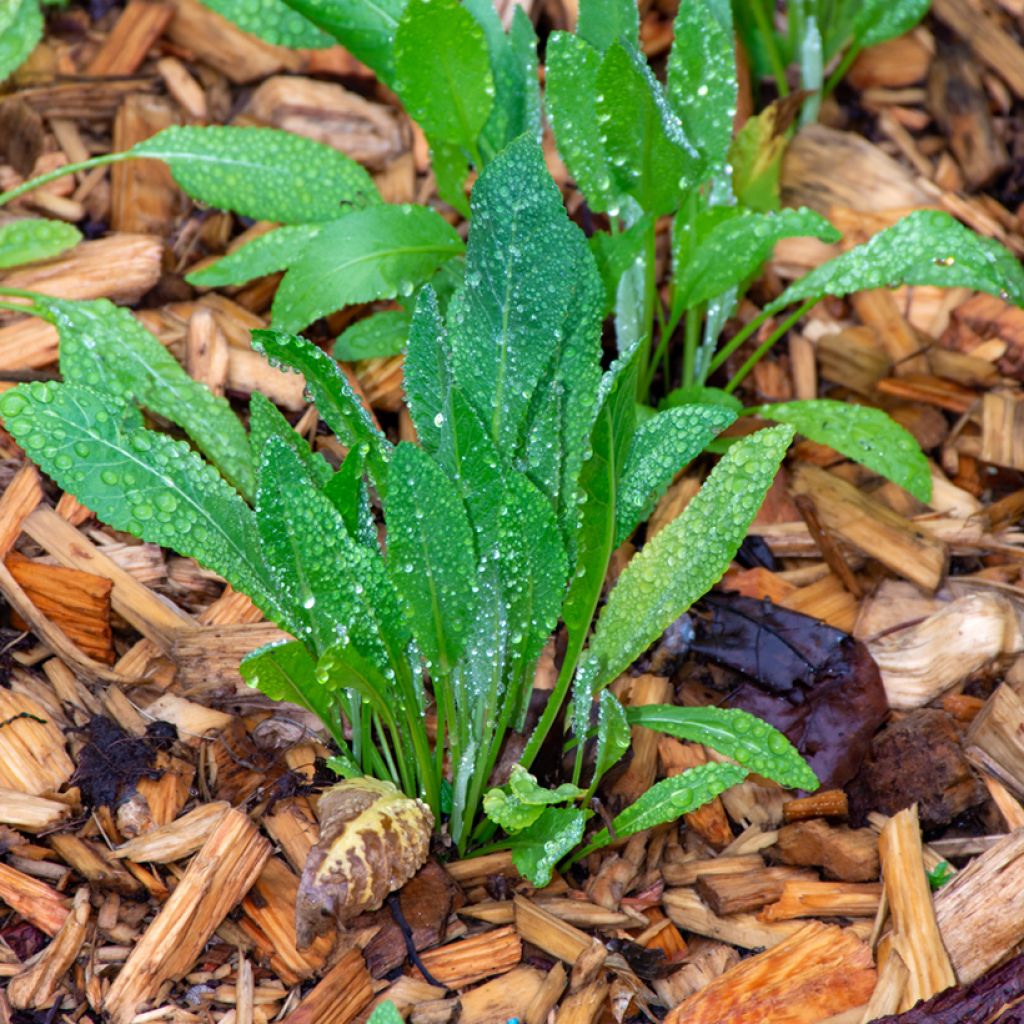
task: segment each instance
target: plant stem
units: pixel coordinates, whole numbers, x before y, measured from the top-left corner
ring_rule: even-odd
[[[644,389],[637,397],[638,402],[644,402],[647,397],[645,384],[653,370],[654,361],[652,357],[653,328],[655,305],[657,298],[656,265],[656,238],[655,223],[652,218],[650,227],[646,233],[644,242],[645,256],[644,303],[642,313],[644,336],[640,343],[645,353],[645,362],[643,371],[638,376],[638,389]]]
[[[786,69],[781,57],[774,28],[769,17],[765,6],[758,0],[753,0],[751,7],[758,30],[761,34],[777,86],[780,97],[785,97],[790,93],[786,76]]]
[[[768,320],[771,314],[763,310],[759,315],[742,327],[739,332],[722,347],[709,363],[706,378],[710,377],[745,341],[759,329],[762,324]]]
[[[528,770],[548,734],[564,702],[572,680],[585,637],[581,637],[574,643],[571,638],[558,678],[538,723],[530,737],[520,759],[520,764]]]
[[[860,53],[861,49],[855,42],[851,42],[841,60],[824,85],[822,91],[822,99],[828,96],[836,88]]]
[[[682,384],[683,388],[692,386],[695,382],[696,362],[696,355],[699,342],[700,328],[703,317],[703,304],[689,310],[686,315],[684,349],[684,363]]]
[[[659,342],[646,373],[646,378],[643,382],[645,396],[649,394],[658,361],[667,356],[667,348],[681,318],[681,314],[671,314],[667,322],[663,323],[660,330]],[[665,385],[668,390],[667,358],[666,361],[666,380]]]
[[[808,299],[777,328],[767,338],[744,363],[737,372],[730,380],[724,389],[727,393],[731,393],[747,375],[757,363],[784,334],[816,304],[817,299]]]
[[[106,165],[136,158],[136,154],[129,150],[124,152],[103,154],[75,163],[64,165],[52,171],[29,180],[18,186],[0,195],[0,207],[37,188],[68,175]]]

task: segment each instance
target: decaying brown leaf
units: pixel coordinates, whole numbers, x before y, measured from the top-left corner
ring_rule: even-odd
[[[426,861],[434,816],[424,802],[407,797],[389,783],[370,778],[343,781],[325,792],[320,799],[321,834],[305,865],[296,903],[297,942],[300,950],[330,928],[332,918],[341,927],[364,911],[379,909],[387,895],[402,886]]]

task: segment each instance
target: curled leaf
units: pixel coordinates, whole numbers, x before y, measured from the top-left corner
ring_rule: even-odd
[[[405,796],[389,782],[367,777],[342,781],[324,792],[320,801],[321,835],[306,861],[295,908],[298,948],[306,948],[316,936],[329,930],[332,916],[340,927],[364,911],[378,909],[389,894],[402,886],[426,861],[434,818],[425,803]]]

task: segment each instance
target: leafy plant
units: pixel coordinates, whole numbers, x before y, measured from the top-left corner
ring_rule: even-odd
[[[44,24],[43,16],[39,0],[7,0],[0,10],[0,83],[4,80],[26,60],[42,36]]]
[[[254,332],[254,343],[276,363],[303,372],[312,401],[349,453],[336,471],[299,436],[269,401],[253,396],[248,440],[219,401],[191,393],[160,344],[126,314],[105,303],[66,303],[27,292],[9,293],[60,331],[62,381],[19,385],[0,397],[4,425],[46,472],[111,525],[196,558],[245,593],[295,640],[253,652],[241,665],[244,677],[273,698],[295,701],[321,717],[338,746],[334,766],[345,776],[377,775],[424,799],[461,851],[491,841],[500,822],[521,868],[540,883],[584,836],[590,795],[628,746],[631,723],[647,724],[715,746],[737,763],[708,765],[662,783],[612,822],[618,836],[677,817],[756,770],[795,788],[814,788],[818,781],[783,735],[741,712],[665,707],[637,713],[625,709],[607,687],[682,612],[721,577],[772,481],[794,431],[783,423],[732,445],[683,514],[642,547],[598,611],[610,557],[675,475],[736,417],[725,405],[697,404],[666,410],[640,423],[635,400],[640,341],[601,370],[602,283],[584,235],[568,218],[536,140],[527,134],[493,159],[476,182],[464,277],[443,312],[431,287],[422,290],[412,316],[405,365],[406,396],[420,442],[394,445],[379,431],[334,360],[306,340],[279,329]],[[488,782],[511,733],[524,730],[538,656],[561,620],[569,638],[559,677],[507,789],[486,796],[494,821],[481,817]],[[576,760],[573,781],[547,795],[526,773],[568,702]],[[177,421],[197,448],[145,427],[138,406]],[[382,503],[386,545],[379,543],[375,501]],[[432,706],[438,721],[433,745],[424,719]],[[611,840],[607,830],[591,836],[588,851]]]

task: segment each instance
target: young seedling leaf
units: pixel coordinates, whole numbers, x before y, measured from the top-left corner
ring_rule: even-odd
[[[898,484],[924,503],[931,501],[932,479],[928,461],[914,436],[880,409],[827,399],[820,399],[764,405],[748,411],[764,418],[791,425],[804,436],[866,466]]]
[[[856,45],[861,48],[871,47],[909,32],[927,14],[930,7],[930,0],[902,0],[896,4],[889,0],[863,0],[854,6],[856,12],[853,22],[853,34]]]
[[[286,443],[299,458],[310,478],[319,488],[323,489],[335,474],[331,466],[320,454],[313,451],[307,441],[289,423],[274,403],[258,392],[253,392],[250,401],[250,435],[249,440],[254,464],[258,464],[271,437],[275,437]]]
[[[0,83],[4,80],[26,60],[42,37],[44,26],[43,17],[37,0],[8,0],[0,10]]]
[[[82,238],[81,233],[73,226],[62,221],[37,218],[24,218],[0,225],[0,270],[55,257],[76,245]]]
[[[293,224],[335,220],[349,207],[362,207],[381,202],[375,185],[363,167],[336,149],[304,137],[270,128],[227,126],[171,126],[132,147],[132,155],[166,161],[178,185],[193,198],[214,207],[254,218]]]
[[[442,263],[462,253],[464,246],[457,232],[434,209],[418,206],[381,205],[355,212],[322,227],[317,236],[306,245],[300,258],[291,264],[274,298],[273,323],[285,330],[299,330],[320,317],[352,304],[411,295],[414,288],[428,280]]]
[[[403,310],[386,310],[360,320],[345,330],[337,339],[334,349],[334,357],[341,361],[354,361],[373,358],[380,358],[400,354],[405,347],[409,335],[411,314]]]
[[[735,413],[721,405],[685,405],[678,408],[665,410],[642,424],[633,438],[621,476],[616,511],[615,547],[622,543],[651,512],[678,472],[702,451],[710,441],[735,420]]]
[[[367,1024],[403,1024],[403,1018],[393,1002],[386,1000],[375,1008],[370,1016]]]
[[[785,736],[766,722],[742,710],[713,707],[681,707],[670,705],[649,705],[626,708],[626,716],[631,726],[639,725],[681,739],[706,745],[738,762],[746,770],[773,779],[788,788],[810,790],[818,789],[819,782],[814,773]]]
[[[635,0],[580,0],[577,33],[580,38],[602,53],[616,42],[623,42],[632,47],[639,47],[639,8]]]
[[[395,87],[407,111],[421,126],[429,138],[464,147],[471,155],[476,151],[477,141],[493,107],[495,88],[484,31],[472,15],[456,0],[409,0],[394,36]]]
[[[320,232],[322,224],[297,224],[280,227],[256,238],[211,264],[186,276],[187,282],[197,287],[212,288],[226,285],[243,284],[255,278],[285,270],[299,259],[306,248]]]
[[[793,435],[792,427],[778,426],[752,434],[733,445],[680,516],[657,533],[631,561],[620,576],[602,612],[586,657],[597,664],[595,690],[611,682],[698,598],[705,593],[723,576],[772,482]]]
[[[333,44],[333,38],[319,29],[311,22],[281,0],[201,0],[205,5],[246,31],[272,44],[292,48],[324,48]]]
[[[533,824],[515,834],[507,844],[512,847],[512,858],[517,870],[537,888],[542,888],[550,883],[554,866],[578,845],[583,836],[587,813],[577,808],[548,807]]]
[[[12,388],[0,398],[0,415],[14,438],[61,488],[71,493],[107,524],[191,557],[224,577],[237,589],[248,595],[270,618],[281,619],[272,579],[261,558],[254,515],[236,491],[207,463],[185,443],[125,422],[127,408],[110,395],[101,395],[79,384],[37,382]]]
[[[945,288],[962,287],[992,294],[1024,307],[1024,270],[1016,258],[998,242],[974,233],[942,211],[918,210],[874,236],[868,241],[819,266],[789,286],[766,310],[776,312],[793,303],[829,295],[840,297],[862,290],[903,285],[934,285]]]
[[[583,795],[585,791],[570,783],[563,784],[554,789],[549,789],[539,785],[535,776],[519,765],[514,765],[506,789],[496,788],[489,791],[484,798],[484,809],[490,819],[510,833],[519,832],[533,824],[541,815],[546,807],[575,800]]]

